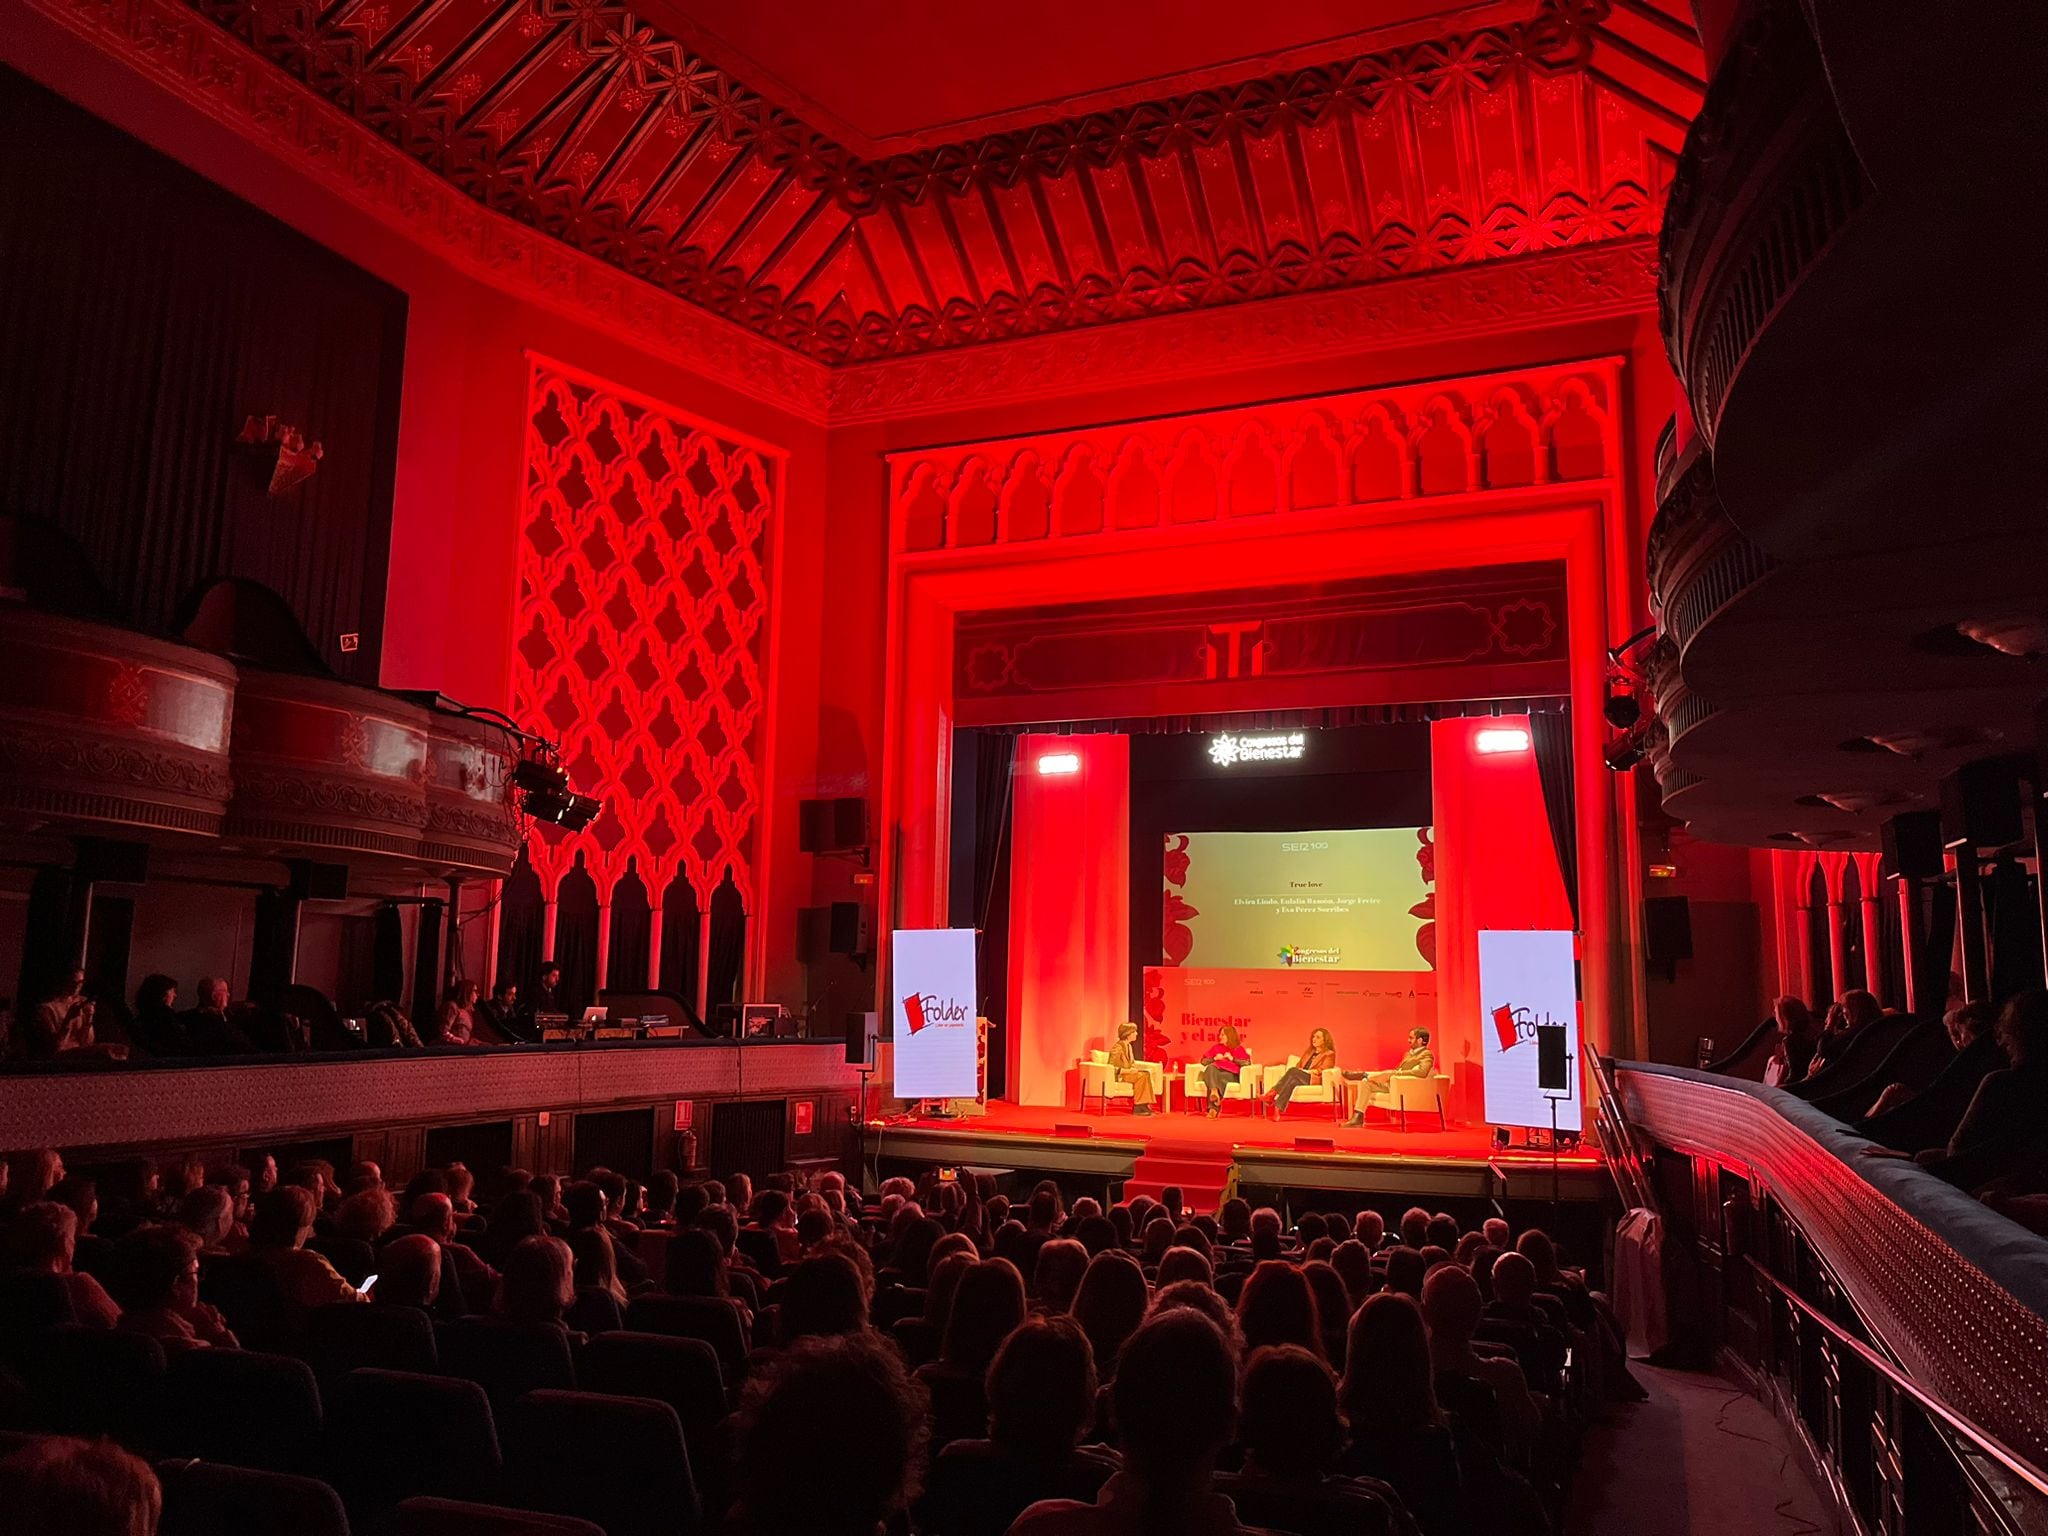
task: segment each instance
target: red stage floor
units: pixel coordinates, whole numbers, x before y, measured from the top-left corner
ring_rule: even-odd
[[[1226,1156],[1234,1149],[1294,1149],[1297,1138],[1324,1138],[1334,1141],[1336,1153],[1371,1156],[1551,1165],[1549,1152],[1528,1152],[1518,1148],[1495,1154],[1490,1126],[1454,1125],[1446,1131],[1412,1117],[1406,1133],[1389,1123],[1370,1122],[1359,1129],[1347,1129],[1325,1116],[1296,1110],[1281,1120],[1254,1117],[1237,1109],[1215,1118],[1179,1113],[1136,1116],[1120,1107],[1107,1114],[991,1101],[986,1116],[950,1120],[912,1119],[895,1123],[910,1128],[1051,1137],[1055,1124],[1089,1124],[1096,1137],[1146,1142],[1153,1151],[1183,1150]],[[1560,1157],[1565,1166],[1598,1167],[1601,1160],[1589,1149]]]

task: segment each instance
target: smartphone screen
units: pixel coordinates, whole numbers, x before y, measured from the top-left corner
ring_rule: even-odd
[[[358,1289],[365,1297],[369,1296],[380,1278],[378,1274],[373,1273],[369,1275]]]

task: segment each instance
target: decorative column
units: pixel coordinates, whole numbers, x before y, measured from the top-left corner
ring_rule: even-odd
[[[695,1004],[699,1019],[709,1026],[708,1008],[709,956],[711,933],[710,901],[706,900],[700,913],[697,949],[698,957]]]
[[[1882,962],[1882,941],[1879,908],[1880,892],[1867,882],[1860,902],[1866,987],[1887,1006],[1897,1000],[1882,996],[1885,989]],[[1879,877],[1873,873],[1867,879],[1874,883]]]
[[[543,964],[554,960],[558,926],[558,896],[550,893],[544,901],[541,957]]]
[[[612,904],[607,898],[599,903],[597,911],[597,935],[595,969],[595,990],[601,994],[608,986],[608,975]]]
[[[1838,1000],[1848,988],[1848,946],[1843,894],[1846,859],[1823,856],[1822,867],[1827,889],[1826,919],[1828,923],[1828,931],[1831,977],[1830,1001]]]

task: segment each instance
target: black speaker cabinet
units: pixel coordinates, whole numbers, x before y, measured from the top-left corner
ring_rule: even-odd
[[[1647,897],[1644,903],[1645,925],[1645,957],[1650,964],[1666,967],[1691,958],[1693,951],[1688,897],[1680,896]]]
[[[1553,1094],[1566,1092],[1570,1085],[1568,1055],[1566,1048],[1567,1030],[1565,1026],[1538,1024],[1536,1032],[1539,1090]]]
[[[875,1066],[875,1048],[878,1030],[878,1014],[874,1012],[845,1014],[843,1024],[846,1062],[853,1065],[871,1067]]]
[[[1881,874],[1886,879],[1930,880],[1940,878],[1945,869],[1941,817],[1937,810],[1898,813],[1885,821],[1881,828],[1882,851]]]
[[[2022,815],[2021,759],[2005,755],[1969,764],[1943,777],[1940,783],[1940,818],[1942,843],[1946,847],[2000,848],[2018,841],[2023,834]]]
[[[868,845],[867,805],[864,799],[858,796],[801,800],[799,807],[799,850],[808,853],[849,852]]]

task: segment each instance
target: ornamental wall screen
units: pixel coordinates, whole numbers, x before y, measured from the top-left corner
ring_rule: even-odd
[[[547,359],[533,357],[527,410],[513,713],[528,727],[557,741],[574,788],[604,798],[604,813],[580,834],[535,826],[528,832],[528,854],[550,906],[580,855],[605,908],[630,867],[656,902],[678,874],[688,880],[699,913],[709,913],[713,891],[729,872],[747,910],[753,910],[754,832],[760,796],[759,752],[766,683],[771,537],[783,490],[780,455]]]

